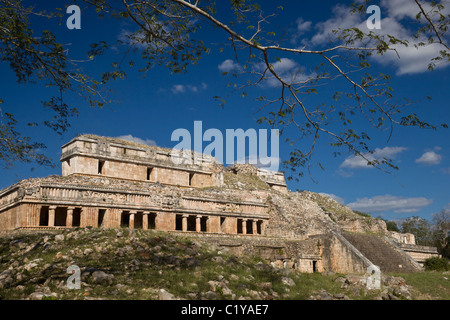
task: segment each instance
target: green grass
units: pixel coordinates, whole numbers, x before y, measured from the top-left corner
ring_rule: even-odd
[[[450,272],[426,271],[425,272],[415,273],[402,273],[392,274],[392,275],[401,277],[405,279],[407,284],[413,286],[418,292],[418,299],[450,300]]]

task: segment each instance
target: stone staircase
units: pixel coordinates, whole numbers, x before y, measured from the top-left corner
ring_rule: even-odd
[[[417,272],[421,270],[411,262],[407,254],[393,248],[395,247],[377,235],[362,234],[343,232],[342,235],[358,250],[369,260],[374,264],[378,266],[382,272]]]

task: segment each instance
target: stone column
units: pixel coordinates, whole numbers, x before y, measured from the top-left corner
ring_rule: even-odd
[[[254,235],[258,234],[257,231],[257,226],[258,220],[253,220],[252,225],[253,229],[253,233]]]
[[[129,227],[130,229],[134,229],[134,220],[136,212],[131,212],[130,210],[129,221]]]
[[[75,208],[73,207],[69,207],[67,208],[66,223],[66,227],[72,227],[73,221],[73,212]]]
[[[187,221],[188,215],[182,215],[182,231],[187,231]]]
[[[55,222],[55,211],[57,207],[55,206],[50,206],[49,209],[49,217],[48,226],[49,226],[53,227]]]
[[[197,215],[196,218],[196,232],[201,232],[201,220],[202,216],[201,215]]]
[[[149,213],[147,212],[143,212],[143,220],[142,224],[143,222],[142,229],[144,230],[148,230],[148,229]]]
[[[242,232],[244,235],[247,234],[247,219],[242,219]]]

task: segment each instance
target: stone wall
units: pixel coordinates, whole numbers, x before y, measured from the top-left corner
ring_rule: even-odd
[[[331,270],[335,272],[348,273],[364,273],[370,265],[372,265],[371,261],[369,260],[341,235],[338,233],[331,232],[328,236],[324,238],[324,254],[323,252],[324,259],[323,263],[326,270]]]
[[[413,259],[418,262],[422,267],[426,259],[434,257],[438,257],[441,255],[439,255],[436,247],[422,246],[407,244],[398,244],[398,247],[405,252]]]
[[[79,174],[97,176],[103,176],[115,178],[154,182],[185,187],[208,187],[221,182],[220,177],[212,177],[217,174],[215,168],[217,161],[212,157],[203,155],[193,152],[189,153],[190,157],[188,164],[178,161],[176,155],[172,154],[172,150],[156,147],[136,144],[128,141],[91,135],[83,135],[73,139],[62,147],[62,175],[66,176],[74,174]]]
[[[391,231],[388,232],[389,237],[394,239],[395,240],[399,243],[404,244],[408,244],[415,245],[415,237],[413,234],[409,233],[402,233]]]

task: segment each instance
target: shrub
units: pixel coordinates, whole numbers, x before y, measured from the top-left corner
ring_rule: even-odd
[[[424,265],[426,271],[436,270],[437,271],[446,271],[450,269],[449,262],[449,260],[443,257],[433,257],[425,260]]]

